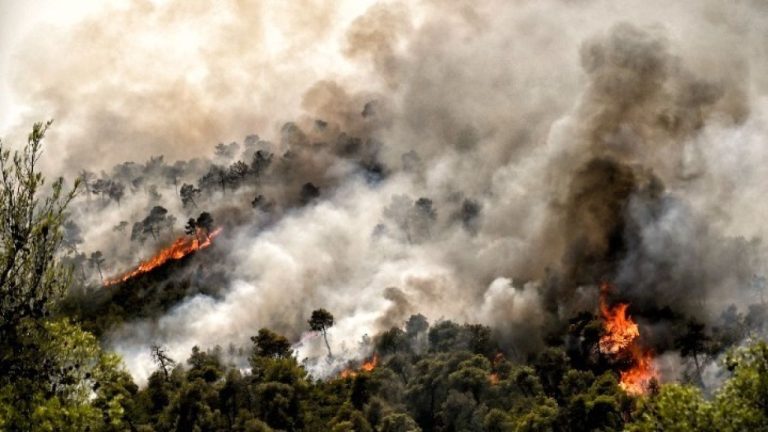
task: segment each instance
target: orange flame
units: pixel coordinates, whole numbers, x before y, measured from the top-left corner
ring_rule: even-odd
[[[360,366],[359,371],[364,372],[371,372],[377,367],[379,360],[378,354],[374,353],[371,359],[364,361],[362,365]],[[348,368],[340,371],[339,377],[343,379],[350,378],[354,377],[358,375],[358,371]]]
[[[608,306],[606,296],[612,287],[606,283],[601,285],[600,310],[604,322],[603,327],[604,333],[601,337],[598,345],[601,353],[616,356],[628,357],[631,362],[630,369],[620,372],[620,381],[619,386],[628,393],[637,395],[646,393],[652,380],[658,378],[658,373],[653,364],[653,356],[650,351],[642,349],[638,343],[640,334],[638,325],[627,314],[628,304],[620,303],[612,307]]]
[[[185,236],[179,238],[170,246],[161,250],[154,256],[148,260],[140,263],[134,270],[104,281],[103,285],[108,286],[120,283],[142,274],[149,272],[158,267],[170,261],[178,260],[190,254],[199,250],[204,249],[211,245],[212,241],[222,230],[222,228],[218,228],[206,235],[199,232],[192,238]]]
[[[359,370],[361,370],[366,372],[370,372],[374,370],[378,364],[379,359],[377,354],[374,353],[373,357],[369,360],[363,363]]]
[[[608,307],[605,302],[604,298],[601,298],[600,307],[602,316],[604,320],[604,333],[599,342],[599,348],[602,353],[611,354],[617,354],[627,349],[639,335],[639,329],[636,323],[626,315],[626,311],[629,305],[621,303],[613,307]]]
[[[501,352],[497,352],[492,361],[492,366],[494,370],[505,360],[505,355]],[[488,376],[488,380],[491,385],[496,385],[500,383],[500,378],[498,372],[492,371]]]
[[[633,366],[629,369],[620,373],[620,381],[619,386],[625,391],[630,394],[639,395],[647,393],[653,379],[658,381],[658,373],[653,364],[653,355],[648,351],[644,351],[636,347],[632,350]]]

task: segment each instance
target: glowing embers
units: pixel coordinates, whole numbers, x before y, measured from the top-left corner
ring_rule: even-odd
[[[377,367],[379,360],[378,356],[375,352],[371,358],[363,362],[361,366],[356,370],[349,368],[345,369],[340,372],[339,377],[343,379],[350,378],[357,376],[359,372],[371,372]]]
[[[142,274],[147,273],[161,266],[170,261],[180,260],[186,256],[199,250],[204,249],[211,245],[213,240],[222,230],[222,228],[217,228],[206,235],[199,230],[194,237],[183,236],[178,239],[170,246],[161,250],[151,258],[139,264],[134,270],[104,281],[104,286],[108,286],[120,283]]]
[[[603,321],[603,334],[599,341],[599,349],[601,353],[615,357],[623,358],[628,360],[629,368],[620,372],[620,388],[631,394],[643,394],[647,392],[652,381],[658,379],[658,373],[653,364],[653,356],[651,352],[640,345],[638,339],[640,335],[638,326],[627,313],[628,304],[620,303],[613,306],[608,306],[606,298],[612,288],[610,284],[604,283],[600,289],[600,311]]]

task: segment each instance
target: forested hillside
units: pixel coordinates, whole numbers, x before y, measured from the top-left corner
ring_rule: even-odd
[[[533,431],[632,430],[723,431],[762,430],[768,423],[764,400],[768,392],[768,344],[748,339],[744,346],[728,348],[728,328],[713,329],[692,323],[674,344],[696,362],[688,383],[659,383],[654,377],[639,394],[621,385],[628,358],[599,348],[610,331],[605,316],[584,312],[548,336],[548,347],[520,362],[508,359],[515,354],[502,347],[489,326],[445,320],[431,323],[419,313],[366,341],[372,355],[320,379],[310,376],[293,349],[294,342],[267,328],[253,329],[252,343],[239,347],[194,347],[186,358],[171,358],[163,345],[149,347],[155,367],[146,384],[139,387],[125,370],[120,357],[101,346],[96,336],[83,328],[103,328],[101,323],[124,319],[104,308],[100,317],[71,314],[64,301],[75,268],[60,263],[69,203],[82,187],[80,180],[68,186],[60,179],[47,183],[36,166],[48,125],[36,124],[23,151],[11,152],[4,146],[0,155],[2,189],[0,233],[2,237],[2,309],[0,401],[0,426],[3,430],[98,431],[294,431]],[[335,331],[333,313],[320,308],[307,317],[307,328],[324,336],[329,364],[333,356],[326,334]],[[716,356],[723,370],[723,381],[715,388],[701,389],[700,365]],[[753,333],[761,324],[737,315],[723,321],[735,331]],[[247,358],[247,365],[235,365],[233,358]]]
[[[214,0],[0,0],[0,431],[124,431],[139,432],[312,431],[431,432],[504,431],[768,431],[768,131],[768,3],[764,0]]]

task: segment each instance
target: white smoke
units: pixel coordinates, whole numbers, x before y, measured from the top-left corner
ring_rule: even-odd
[[[254,131],[278,143],[282,122],[295,119],[306,133],[315,118],[329,122],[328,130],[349,132],[382,143],[378,158],[392,172],[381,184],[370,185],[347,163],[320,155],[293,175],[322,177],[322,198],[306,207],[287,209],[274,224],[238,222],[216,241],[216,250],[227,251],[214,266],[228,276],[219,296],[192,294],[159,318],[127,322],[107,336],[139,382],[153,369],[147,346],[162,343],[178,361],[187,357],[192,346],[243,345],[262,327],[271,327],[296,340],[299,357],[320,358],[326,353],[321,338],[307,336],[306,321],[312,310],[323,306],[337,317],[329,339],[339,362],[367,350],[364,338],[421,312],[433,322],[442,319],[488,323],[514,348],[524,352],[539,346],[547,313],[546,277],[563,266],[570,249],[567,217],[575,173],[594,157],[611,156],[640,173],[656,175],[676,201],[665,202],[660,215],[650,215],[639,197],[628,211],[641,227],[638,249],[624,263],[620,277],[633,280],[648,269],[638,264],[674,262],[682,277],[698,271],[713,281],[703,288],[712,317],[730,302],[747,305],[728,254],[713,239],[742,237],[746,240],[765,238],[768,207],[762,199],[768,159],[768,76],[768,10],[762,2],[593,0],[362,2],[216,2],[216,6],[178,0],[130,3],[78,24],[30,39],[16,64],[15,88],[31,109],[30,118],[56,117],[47,164],[59,172],[106,169],[118,162],[161,154],[176,160],[208,156],[214,143],[237,140]],[[74,213],[85,231],[85,250],[104,250],[113,271],[152,251],[153,243],[139,249],[111,230],[120,221],[141,219],[152,201],[139,192],[97,213],[85,204]],[[223,209],[247,207],[254,189],[209,199]],[[172,187],[164,186],[162,204],[182,222],[192,214],[181,206]],[[421,197],[430,199],[437,216],[423,220],[412,204]],[[461,205],[468,199],[480,209],[476,219],[463,223]],[[573,309],[595,300],[574,285]],[[361,113],[372,100],[378,124],[362,119]],[[404,154],[418,154],[417,170],[404,169]],[[314,362],[310,369],[321,376],[337,365]],[[321,145],[310,141],[295,147],[311,155]],[[767,271],[757,259],[744,265],[756,274]],[[759,244],[753,256],[766,257],[765,245]]]

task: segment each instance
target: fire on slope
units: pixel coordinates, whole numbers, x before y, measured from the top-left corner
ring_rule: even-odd
[[[640,335],[638,326],[626,312],[629,305],[624,303],[620,303],[614,306],[609,306],[606,299],[607,295],[612,288],[610,284],[604,283],[600,289],[600,311],[604,322],[603,327],[604,332],[599,341],[599,349],[601,353],[609,355],[628,359],[630,365],[628,369],[620,372],[620,387],[628,393],[637,395],[646,393],[652,381],[658,379],[658,373],[653,364],[653,356],[651,352],[640,345],[638,339]]]
[[[498,385],[500,381],[500,377],[498,371],[498,366],[505,360],[504,353],[498,352],[494,357],[492,364],[492,372],[488,376],[489,383],[492,385]]]
[[[357,370],[350,368],[345,369],[340,372],[339,377],[343,379],[350,378],[357,376],[359,372],[371,372],[377,367],[379,359],[378,355],[375,352],[372,357],[364,362]]]
[[[222,230],[222,228],[218,228],[207,234],[198,231],[197,235],[193,237],[184,236],[179,238],[170,246],[161,250],[154,256],[148,260],[142,262],[133,270],[118,276],[105,280],[103,285],[108,286],[120,283],[142,274],[147,273],[160,266],[170,261],[179,260],[186,256],[199,250],[204,249],[211,245],[212,241]]]

